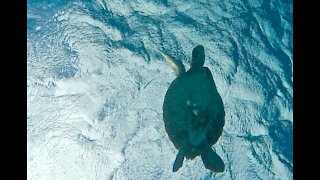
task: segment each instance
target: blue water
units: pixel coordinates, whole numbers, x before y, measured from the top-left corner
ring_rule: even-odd
[[[28,179],[159,179],[211,179],[292,179],[293,160],[292,135],[293,125],[292,111],[293,84],[292,69],[293,63],[292,10],[292,1],[283,0],[189,1],[128,1],[124,0],[108,1],[104,0],[90,1],[53,1],[29,0],[27,4],[28,100]],[[173,161],[178,152],[170,141],[165,131],[162,116],[162,105],[165,93],[175,76],[167,62],[156,51],[160,50],[183,62],[187,70],[190,66],[192,49],[199,44],[205,46],[206,59],[205,66],[210,69],[225,106],[226,122],[221,138],[213,148],[227,165],[224,174],[215,174],[205,169],[200,158],[184,162],[184,166],[176,174],[171,171]]]

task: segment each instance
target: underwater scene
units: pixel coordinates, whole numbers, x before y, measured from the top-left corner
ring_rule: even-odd
[[[293,1],[283,0],[112,0],[27,0],[27,179],[33,180],[54,179],[100,180],[113,179],[121,180],[142,179],[217,179],[225,180],[278,179],[285,180],[293,178]]]

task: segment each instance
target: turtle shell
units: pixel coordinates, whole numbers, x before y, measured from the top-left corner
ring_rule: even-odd
[[[163,117],[167,134],[177,149],[182,149],[187,158],[192,159],[201,154],[203,149],[208,146],[215,144],[221,135],[225,120],[225,114],[222,100],[217,90],[211,73],[209,69],[205,67],[202,67],[198,69],[193,69],[193,68],[177,77],[171,84],[165,96],[163,107]]]

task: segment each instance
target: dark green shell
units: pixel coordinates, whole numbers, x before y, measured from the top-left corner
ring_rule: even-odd
[[[205,67],[195,69],[191,68],[190,70],[182,74],[175,79],[170,86],[165,96],[163,107],[163,117],[167,134],[177,149],[182,149],[187,158],[193,158],[201,154],[203,149],[208,146],[210,147],[217,142],[222,133],[222,130],[225,123],[225,113],[222,100],[217,90],[211,73],[209,69]]]

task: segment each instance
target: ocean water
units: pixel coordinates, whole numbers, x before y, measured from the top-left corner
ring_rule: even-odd
[[[217,0],[197,1],[181,0],[173,1],[121,0],[71,1],[57,0],[28,0],[27,6],[27,179],[206,179],[292,179],[293,163],[293,106],[293,75],[292,1],[282,0],[231,0],[221,1]],[[172,173],[172,166],[178,151],[171,142],[164,128],[162,107],[165,94],[170,84],[176,77],[173,71],[157,50],[160,50],[180,61],[189,69],[192,49],[199,44],[204,45],[206,56],[205,66],[210,69],[225,106],[226,120],[222,135],[213,148],[226,164],[225,173],[215,174],[205,168],[200,157],[190,160],[185,160],[183,166],[176,172]]]

